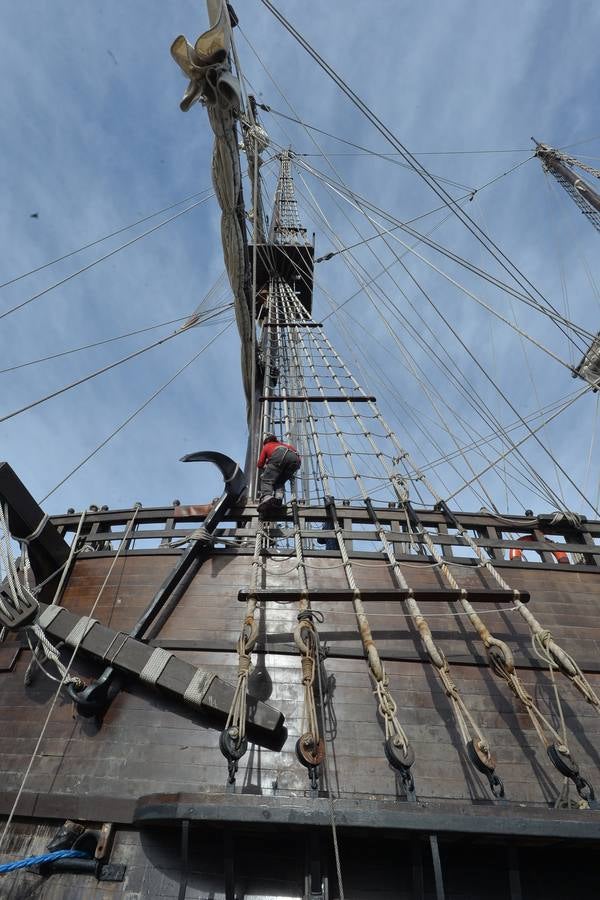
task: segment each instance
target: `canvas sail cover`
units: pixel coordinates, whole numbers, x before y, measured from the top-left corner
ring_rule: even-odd
[[[201,100],[207,109],[209,121],[215,137],[212,161],[212,180],[221,211],[221,232],[225,266],[234,298],[236,320],[241,340],[241,363],[243,383],[248,409],[250,404],[252,369],[251,351],[252,343],[252,320],[245,291],[246,277],[246,260],[243,227],[243,207],[241,203],[241,173],[236,125],[236,116],[240,106],[241,91],[237,78],[232,74],[229,58],[231,47],[231,28],[228,10],[223,0],[207,0],[209,29],[198,38],[193,47],[182,34],[176,38],[171,47],[171,54],[190,82],[179,107],[186,112],[196,101]]]

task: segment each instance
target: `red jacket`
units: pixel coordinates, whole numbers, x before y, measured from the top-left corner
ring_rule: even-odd
[[[263,448],[257,463],[257,468],[262,469],[275,450],[280,447],[284,447],[293,451],[299,456],[298,452],[294,446],[287,443],[276,441],[271,441],[263,445]]]

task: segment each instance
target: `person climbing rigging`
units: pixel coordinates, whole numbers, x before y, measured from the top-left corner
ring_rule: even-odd
[[[300,455],[293,445],[279,441],[274,434],[270,433],[264,436],[262,450],[257,463],[257,468],[261,470],[260,485],[260,494],[258,508],[259,512],[263,512],[274,506],[281,506],[283,502],[285,484],[292,480],[301,465]]]

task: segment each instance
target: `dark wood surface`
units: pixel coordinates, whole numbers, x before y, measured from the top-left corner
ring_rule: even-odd
[[[432,587],[430,588],[391,589],[379,588],[369,588],[361,589],[361,599],[365,602],[382,602],[401,603],[410,596],[420,603],[425,602],[444,603],[455,602],[460,599],[461,591],[447,588]],[[514,591],[496,590],[491,588],[482,590],[469,590],[468,600],[474,604],[485,603],[514,603]],[[309,593],[313,605],[325,602],[330,603],[347,603],[353,600],[353,592],[349,589],[322,589],[316,588]],[[275,589],[267,587],[252,593],[261,602],[270,602],[283,603],[298,602],[300,591],[286,588]],[[238,597],[239,602],[247,602],[250,592],[246,590],[239,590]],[[518,594],[521,602],[528,603],[530,598],[529,592],[523,591]]]
[[[132,681],[112,704],[100,729],[89,721],[73,719],[70,702],[59,702],[27,786],[29,790],[124,797],[176,790],[190,791],[225,785],[226,768],[213,722],[205,722],[149,687]],[[505,686],[482,664],[482,647],[464,616],[455,617],[456,604],[422,603],[435,637],[451,662],[459,659],[454,675],[465,700],[493,747],[509,799],[540,803],[552,801],[560,785],[525,715]],[[464,761],[447,698],[430,664],[417,659],[385,663],[401,720],[416,751],[414,774],[419,797],[486,798],[485,786]],[[335,733],[332,779],[341,796],[396,796],[395,778],[382,753],[383,737],[366,665],[362,658],[329,658],[325,664],[329,686],[328,731]],[[175,651],[182,660],[212,669],[227,681],[234,682],[238,660],[234,651],[244,610],[237,600],[238,591],[249,587],[250,558],[218,555],[207,562],[156,639],[160,640],[219,641],[231,651]],[[300,662],[294,655],[263,654],[255,658],[249,690],[285,713],[290,735],[281,752],[255,748],[240,762],[239,789],[281,792],[303,796],[308,788],[306,773],[297,760],[293,748],[301,726]],[[510,584],[532,593],[529,607],[564,647],[578,658],[600,658],[599,576],[563,570],[557,566],[553,573],[516,569]],[[31,654],[23,652],[13,671],[1,673],[0,690],[4,718],[11,720],[11,735],[1,739],[4,790],[17,788],[36,740],[52,687],[40,674],[31,688],[24,688],[23,675]],[[118,561],[93,615],[113,630],[129,630],[172,564],[172,557],[134,555]],[[600,719],[563,677],[559,682],[574,753],[589,781],[598,782]],[[394,601],[365,603],[376,642],[383,654],[419,644],[414,627]],[[63,601],[73,613],[88,614],[97,597],[111,560],[90,555],[79,558],[67,587]],[[326,619],[320,629],[334,648],[360,650],[353,614],[345,603],[316,603]],[[515,611],[491,603],[484,618],[494,633],[518,649],[529,642],[528,629]],[[257,612],[261,633],[291,635],[297,618],[294,605],[269,603]],[[310,560],[309,583],[333,590],[343,588],[342,570],[321,557]],[[552,709],[552,686],[545,670],[522,669],[523,681],[547,712]],[[269,560],[269,588],[290,590],[297,586],[293,560]],[[388,567],[376,561],[355,570],[361,588],[392,588]],[[410,584],[423,589],[441,586],[436,569],[418,565],[405,571]],[[487,583],[480,570],[454,569],[460,584],[480,590]],[[75,667],[88,676],[97,675],[100,667],[82,662]],[[592,673],[590,680],[600,687],[600,676]]]
[[[364,601],[378,648],[392,658],[385,663],[401,721],[416,751],[414,772],[419,808],[428,812],[427,827],[443,825],[443,805],[470,810],[473,816],[507,816],[509,808],[551,825],[550,807],[562,785],[524,713],[504,685],[487,668],[480,643],[455,603],[422,602],[435,638],[447,656],[464,700],[492,745],[508,799],[506,804],[491,802],[484,781],[466,764],[446,695],[430,664],[422,659],[415,627],[396,601]],[[140,796],[163,794],[224,795],[227,765],[219,749],[217,724],[177,704],[150,687],[131,681],[112,703],[101,726],[73,717],[71,703],[61,698],[54,711],[20,801],[19,814],[30,818],[25,830],[17,821],[7,856],[43,851],[57,821],[69,816],[131,822]],[[354,803],[364,810],[379,802],[401,814],[406,801],[398,800],[395,776],[384,758],[382,728],[350,605],[318,600],[314,604],[326,617],[319,631],[332,654],[324,663],[328,692],[326,713],[332,786],[347,817]],[[291,639],[297,612],[295,604],[267,602],[257,610],[261,643],[287,646],[288,653],[256,653],[249,687],[254,694],[285,713],[290,734],[280,753],[253,745],[240,764],[236,792],[248,808],[260,810],[260,795],[281,807],[307,809],[311,801],[306,771],[298,763],[293,747],[302,728],[300,664]],[[237,593],[249,588],[251,557],[218,552],[204,565],[155,642],[174,645],[179,659],[216,671],[225,681],[234,682],[237,670],[236,642],[244,610]],[[555,565],[553,569],[514,567],[509,584],[531,594],[529,608],[572,655],[587,661],[600,660],[600,574]],[[177,831],[133,832],[119,831],[112,858],[129,866],[125,884],[101,886],[89,878],[54,876],[44,886],[43,898],[176,897],[179,883],[179,840]],[[31,652],[22,649],[12,671],[0,671],[2,720],[11,724],[0,734],[1,813],[10,809],[35,745],[54,687],[39,674],[31,688],[22,683]],[[177,557],[131,554],[118,561],[92,615],[112,630],[130,629]],[[545,669],[535,666],[527,627],[509,603],[477,605],[492,631],[512,646],[524,683],[556,725],[552,685]],[[288,884],[301,880],[304,850],[283,837],[276,862],[261,833],[253,830],[240,836],[236,863],[260,896],[259,873],[269,871],[282,896],[296,896]],[[600,787],[600,718],[564,678],[558,678],[571,747],[587,779]],[[346,817],[340,831],[348,880],[359,885],[365,872],[381,886],[377,898],[413,897],[398,891],[398,883],[410,884],[410,869],[392,872],[389,865],[402,865],[396,849],[391,853],[384,836],[369,846],[360,876],[352,861],[365,845],[354,845]],[[218,824],[196,823],[190,897],[204,897],[222,890],[224,853]],[[77,562],[64,593],[63,604],[76,614],[89,615],[112,560],[104,555],[82,554]],[[336,559],[308,556],[309,585],[320,590],[345,590],[343,570]],[[299,587],[293,558],[267,559],[268,579],[260,587],[289,592]],[[384,591],[394,586],[386,563],[370,558],[354,568],[362,589]],[[437,570],[414,562],[403,570],[410,585],[420,590],[436,590],[443,586]],[[568,896],[551,854],[543,864],[555,876],[529,897]],[[492,585],[479,569],[454,567],[457,582],[479,592]],[[443,845],[444,872],[452,879],[453,854],[461,850]],[[573,810],[565,816],[585,835],[585,817],[584,811]],[[480,894],[464,892],[467,863],[463,859],[458,897],[479,900]],[[509,897],[505,882],[485,889],[487,899]],[[75,669],[91,678],[101,669],[82,658]],[[182,650],[176,642],[213,646],[210,650]],[[6,882],[16,892],[35,877],[22,876],[26,880]],[[577,873],[587,891],[593,886],[582,866]],[[525,885],[535,883],[523,860],[521,870]],[[275,847],[280,833],[271,826],[268,846]],[[246,848],[257,844],[252,865],[246,863]],[[7,657],[13,653],[13,638],[1,647]],[[589,678],[600,691],[600,675],[596,670]],[[481,851],[488,861],[495,851],[487,845]],[[366,886],[356,897],[372,897]],[[432,878],[429,864],[425,866],[425,880]]]
[[[439,836],[446,900],[515,900],[519,895],[510,892],[510,876],[517,871],[522,900],[566,900],[574,897],[591,898],[597,896],[598,878],[594,862],[594,844],[590,841],[566,847],[564,840],[552,842],[529,839],[510,845],[511,857],[504,844],[472,835],[465,841],[455,841],[451,835]],[[303,898],[307,838],[296,829],[293,833],[265,822],[264,827],[212,828],[192,822],[189,834],[190,865],[185,900],[204,900],[224,897],[224,874],[227,843],[235,858],[236,898]],[[45,879],[34,873],[21,872],[2,878],[2,900],[42,897],[46,900],[167,900],[177,900],[181,882],[181,828],[158,827],[145,829],[117,828],[110,860],[126,867],[125,880],[119,883],[98,882],[92,875],[55,874]],[[364,833],[354,833],[341,826],[339,835],[346,896],[355,900],[433,900],[435,893],[428,837],[401,832],[379,833],[376,840],[366,840]],[[17,822],[12,833],[13,854],[21,856],[43,853],[56,828],[56,823],[44,821],[34,827]],[[328,828],[313,828],[330,881],[330,897],[337,897]]]
[[[8,463],[0,461],[0,500],[7,510],[11,533],[17,538],[27,538],[37,530],[44,518],[44,512]],[[30,562],[39,582],[53,574],[67,558],[69,553],[69,546],[59,532],[53,523],[47,520],[41,528],[39,536],[29,545]]]

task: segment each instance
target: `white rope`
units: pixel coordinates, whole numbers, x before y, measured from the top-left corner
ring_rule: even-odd
[[[403,602],[416,624],[423,648],[432,662],[450,700],[452,709],[465,744],[476,737],[479,747],[491,761],[490,746],[465,704],[451,675],[449,665],[443,653],[435,643],[429,626],[418,605],[395,556],[394,548],[382,526],[376,518],[374,524],[399,589],[409,592]],[[397,475],[389,466],[384,454],[380,452],[369,432],[364,426],[360,415],[352,402],[347,405],[384,469],[387,477],[396,490],[402,500],[408,496],[406,488]],[[338,439],[362,494],[364,502],[370,502],[361,477],[353,462],[352,454],[344,437],[338,433]],[[321,351],[323,361],[328,368],[338,390],[343,391],[342,386],[329,362],[325,352]],[[383,696],[381,687],[377,686],[377,691],[382,713],[387,708],[388,700]],[[334,416],[327,401],[325,406],[329,413],[333,426],[337,428]],[[298,301],[292,303],[292,310],[296,315],[300,313]],[[394,715],[390,715],[386,722],[389,727],[395,726]],[[319,379],[315,375],[315,382],[322,393]],[[330,350],[332,346],[324,340]],[[303,344],[303,338],[301,334],[300,339]]]
[[[404,751],[408,753],[409,743],[408,738],[397,716],[397,706],[389,690],[389,680],[374,641],[359,589],[353,574],[352,563],[348,555],[343,533],[338,522],[334,521],[334,530],[349,587],[353,594],[352,600],[358,628],[374,683],[380,710],[385,722],[386,740],[394,736],[398,738]],[[283,300],[286,320],[292,320],[302,318],[304,314],[299,302],[289,288],[284,294]],[[299,329],[298,342],[300,349],[304,356],[313,381],[321,397],[325,397],[325,392],[306,347],[302,330]],[[330,494],[327,474],[323,464],[319,438],[312,421],[314,443],[321,458],[321,470],[326,493]],[[359,485],[362,483],[348,451],[343,437],[337,431],[337,437],[347,454],[347,460]],[[334,429],[338,426],[328,400],[324,400],[324,406]],[[308,418],[311,419],[311,405],[307,402]],[[323,363],[327,366],[327,361],[323,355]],[[355,416],[352,404],[349,405]]]
[[[224,730],[232,729],[236,730],[236,742],[239,746],[245,738],[247,711],[247,685],[251,667],[251,653],[258,637],[258,626],[255,619],[255,614],[257,603],[257,591],[261,566],[261,554],[264,537],[264,524],[259,519],[257,526],[251,574],[251,582],[244,616],[237,645],[238,659],[238,675],[235,689]]]
[[[66,668],[66,672],[59,683],[52,700],[30,759],[0,837],[0,849],[2,848],[20,801],[23,792],[38,753],[56,704],[79,649],[79,644],[74,647]],[[98,605],[105,588],[123,549],[126,547],[131,535],[139,507],[136,507],[133,515],[129,522],[128,526],[90,610],[88,618],[92,617]]]
[[[198,669],[194,674],[183,694],[183,699],[187,702],[195,706],[200,707],[215,678],[217,677],[216,673]]]
[[[139,678],[148,684],[155,685],[174,654],[162,648],[155,648],[148,660],[140,672]]]

